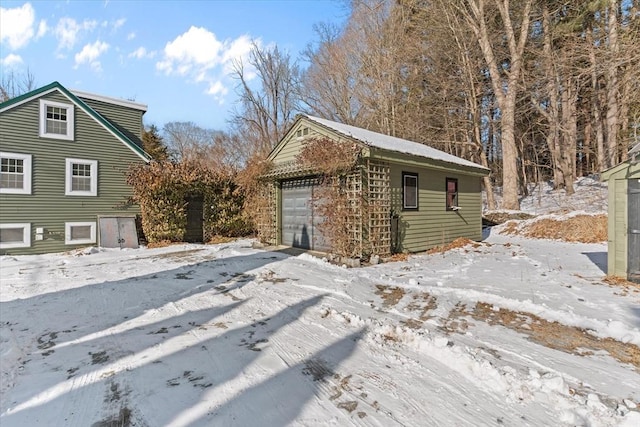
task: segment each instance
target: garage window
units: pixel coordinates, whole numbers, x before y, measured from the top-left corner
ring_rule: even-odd
[[[446,178],[446,210],[450,211],[451,210],[459,210],[458,201],[458,180],[453,178]]]
[[[402,172],[403,192],[403,210],[418,210],[418,175],[414,173],[410,173]]]

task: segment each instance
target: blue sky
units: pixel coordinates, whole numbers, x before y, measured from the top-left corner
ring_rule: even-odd
[[[57,80],[66,87],[108,96],[133,100],[148,105],[144,123],[160,126],[172,121],[191,121],[204,128],[226,130],[229,113],[235,102],[235,81],[228,75],[234,59],[247,57],[252,39],[262,46],[276,45],[294,58],[314,39],[313,25],[320,22],[342,23],[348,16],[342,0],[273,0],[129,1],[119,0],[97,1],[12,1],[0,0],[0,63],[3,73],[13,70],[22,74],[28,67],[39,87]]]

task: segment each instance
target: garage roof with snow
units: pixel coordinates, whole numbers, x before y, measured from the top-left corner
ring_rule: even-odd
[[[426,158],[479,169],[486,171],[490,170],[475,163],[447,153],[424,144],[419,143],[395,137],[348,125],[309,115],[301,115],[304,117],[326,128],[328,128],[345,136],[359,141],[370,147],[396,152],[408,154]]]

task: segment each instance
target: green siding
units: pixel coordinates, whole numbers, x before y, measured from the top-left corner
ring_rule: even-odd
[[[79,96],[80,99],[106,119],[110,121],[114,126],[139,146],[142,146],[141,140],[142,136],[142,119],[144,111],[134,108],[111,104],[104,102]]]
[[[609,208],[608,217],[608,274],[622,277],[626,277],[627,271],[627,248],[628,244],[627,233],[628,224],[627,211],[627,179],[611,179],[608,183],[608,204]]]
[[[474,168],[459,164],[451,163],[439,160],[426,158],[398,152],[383,150],[376,148],[371,148],[370,157],[376,159],[387,162],[404,164],[416,168],[421,168],[426,167],[431,170],[438,170],[446,172],[453,172],[466,175],[471,175],[479,177],[485,176],[488,172],[482,170],[480,167]]]
[[[481,197],[480,178],[461,174],[453,171],[443,171],[397,164],[391,164],[392,209],[400,215],[399,228],[399,242],[401,251],[417,252],[424,251],[436,246],[448,243],[459,237],[464,237],[478,241],[482,239],[481,207],[482,203]],[[418,173],[418,210],[403,210],[402,193],[402,172]],[[446,178],[458,178],[458,203],[461,209],[457,211],[446,211],[446,194],[445,190]]]
[[[628,262],[628,243],[629,238],[628,233],[628,181],[631,179],[636,179],[640,178],[640,163],[632,163],[628,161],[620,164],[602,173],[601,179],[608,182],[608,237],[607,274],[627,278]]]
[[[317,126],[304,121],[300,121],[291,129],[277,148],[277,150],[272,153],[270,157],[274,164],[280,164],[295,161],[302,148],[305,141],[313,139],[324,138],[329,138],[335,140],[341,140],[341,138],[337,138],[335,134],[331,134]],[[309,133],[301,138],[296,136],[297,130],[305,128],[309,128]]]
[[[124,213],[135,214],[139,212],[138,206],[120,207],[131,194],[131,188],[126,184],[124,174],[130,164],[141,163],[142,159],[127,146],[81,109],[75,106],[75,141],[69,141],[39,137],[39,98],[72,104],[68,99],[57,91],[17,106],[0,114],[0,151],[32,154],[32,195],[0,194],[0,223],[31,223],[31,248],[2,249],[0,253],[26,254],[62,251],[85,245],[64,245],[64,222],[88,221],[97,222],[97,215]],[[74,158],[98,161],[98,196],[65,196],[65,158]],[[35,230],[38,226],[45,228],[45,241],[35,241]]]

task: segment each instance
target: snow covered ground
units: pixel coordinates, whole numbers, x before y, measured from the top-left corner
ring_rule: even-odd
[[[525,197],[521,200],[521,210],[527,213],[536,215],[547,214],[560,214],[577,211],[591,213],[606,213],[608,202],[608,192],[606,183],[600,181],[594,176],[580,177],[575,183],[573,195],[568,196],[564,189],[554,190],[548,181],[529,185],[529,196]],[[496,200],[500,201],[500,196],[496,195]]]
[[[413,255],[406,260],[348,270],[307,254],[256,249],[250,239],[215,245],[177,245],[161,248],[118,251],[92,248],[76,253],[1,257],[0,308],[0,426],[16,426],[349,426],[639,426],[640,414],[640,288],[605,285],[606,244],[578,244],[501,235],[495,226],[483,242],[442,253]]]

